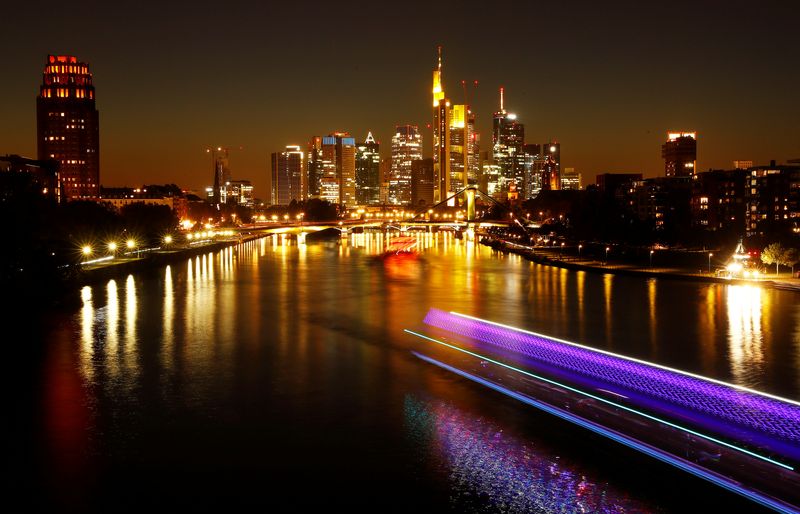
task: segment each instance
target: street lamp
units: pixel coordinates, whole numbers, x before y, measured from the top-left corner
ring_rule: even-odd
[[[652,262],[654,251],[655,250],[650,250],[649,254],[650,262],[650,267],[651,269],[653,265]]]
[[[164,238],[164,243],[168,245],[172,243],[173,239],[171,235],[166,235]]]
[[[107,248],[110,254],[114,255],[117,249],[117,245],[116,242],[110,242],[107,244]]]
[[[605,250],[605,263],[607,266],[608,254],[610,247],[606,247]]]
[[[565,243],[563,242],[562,242],[560,247],[559,254],[560,255],[562,254],[564,247]]]
[[[89,257],[92,254],[93,250],[91,246],[87,245],[86,245],[82,247],[82,253],[85,257]]]
[[[711,259],[713,255],[713,253],[709,253],[708,256],[708,272],[710,275],[711,271]]]

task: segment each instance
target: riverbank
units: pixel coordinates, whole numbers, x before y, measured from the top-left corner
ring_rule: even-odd
[[[227,238],[203,244],[168,250],[160,250],[146,253],[141,257],[125,259],[117,259],[83,267],[78,273],[73,281],[77,287],[94,284],[116,278],[127,276],[128,274],[146,271],[211,252],[263,237],[268,234],[249,234],[231,238]]]
[[[763,287],[771,287],[781,289],[800,291],[800,279],[785,277],[750,279],[726,278],[704,273],[693,272],[686,269],[671,267],[643,267],[633,264],[622,262],[602,262],[591,258],[565,254],[564,251],[556,248],[538,247],[524,245],[491,236],[483,236],[481,243],[504,253],[513,253],[533,262],[551,266],[573,270],[615,274],[619,275],[636,276],[644,278],[656,278],[729,284],[757,285]]]

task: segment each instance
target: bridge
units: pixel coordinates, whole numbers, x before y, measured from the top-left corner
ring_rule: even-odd
[[[415,355],[425,361],[627,446],[780,512],[800,512],[800,403],[741,387],[463,314],[431,309],[423,321],[424,329],[406,331],[424,344]]]
[[[529,219],[510,216],[508,220],[482,220],[477,217],[476,198],[482,197],[506,210],[508,208],[474,186],[468,186],[422,212],[403,218],[397,218],[386,216],[381,219],[351,219],[338,221],[316,222],[305,222],[301,220],[285,223],[267,221],[243,225],[241,229],[267,234],[283,234],[296,236],[299,243],[304,243],[307,234],[332,229],[339,230],[344,236],[357,228],[365,230],[374,229],[382,231],[392,229],[403,232],[414,229],[423,230],[431,230],[435,228],[446,228],[464,232],[468,239],[474,239],[475,228],[498,227],[507,227],[515,223],[526,231],[531,228],[537,228],[539,224]],[[467,212],[464,218],[433,219],[430,215],[438,209],[462,197]]]

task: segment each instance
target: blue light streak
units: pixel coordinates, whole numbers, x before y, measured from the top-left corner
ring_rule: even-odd
[[[450,348],[527,376],[568,390],[640,416],[710,441],[789,470],[794,471],[793,467],[743,448],[734,445],[727,442],[646,413],[581,390],[573,387],[526,371],[482,355],[415,332],[408,329],[403,329],[407,333]]]
[[[731,480],[637,440],[605,427],[511,390],[482,378],[446,364],[417,352],[411,351],[415,356],[425,361],[513,398],[519,401],[570,422],[636,450],[742,496],[761,505],[782,513],[795,514],[799,511],[784,503],[746,488]],[[448,345],[406,329],[404,330],[409,333],[441,344]],[[516,369],[506,365],[485,359],[511,369]],[[461,350],[467,353],[472,353],[465,350]]]

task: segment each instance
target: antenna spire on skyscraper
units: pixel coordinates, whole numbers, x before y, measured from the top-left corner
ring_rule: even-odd
[[[441,73],[442,63],[442,47],[440,44],[437,48],[438,52],[438,69]]]
[[[501,112],[505,112],[504,107],[504,87],[501,86],[500,89],[500,110]]]

